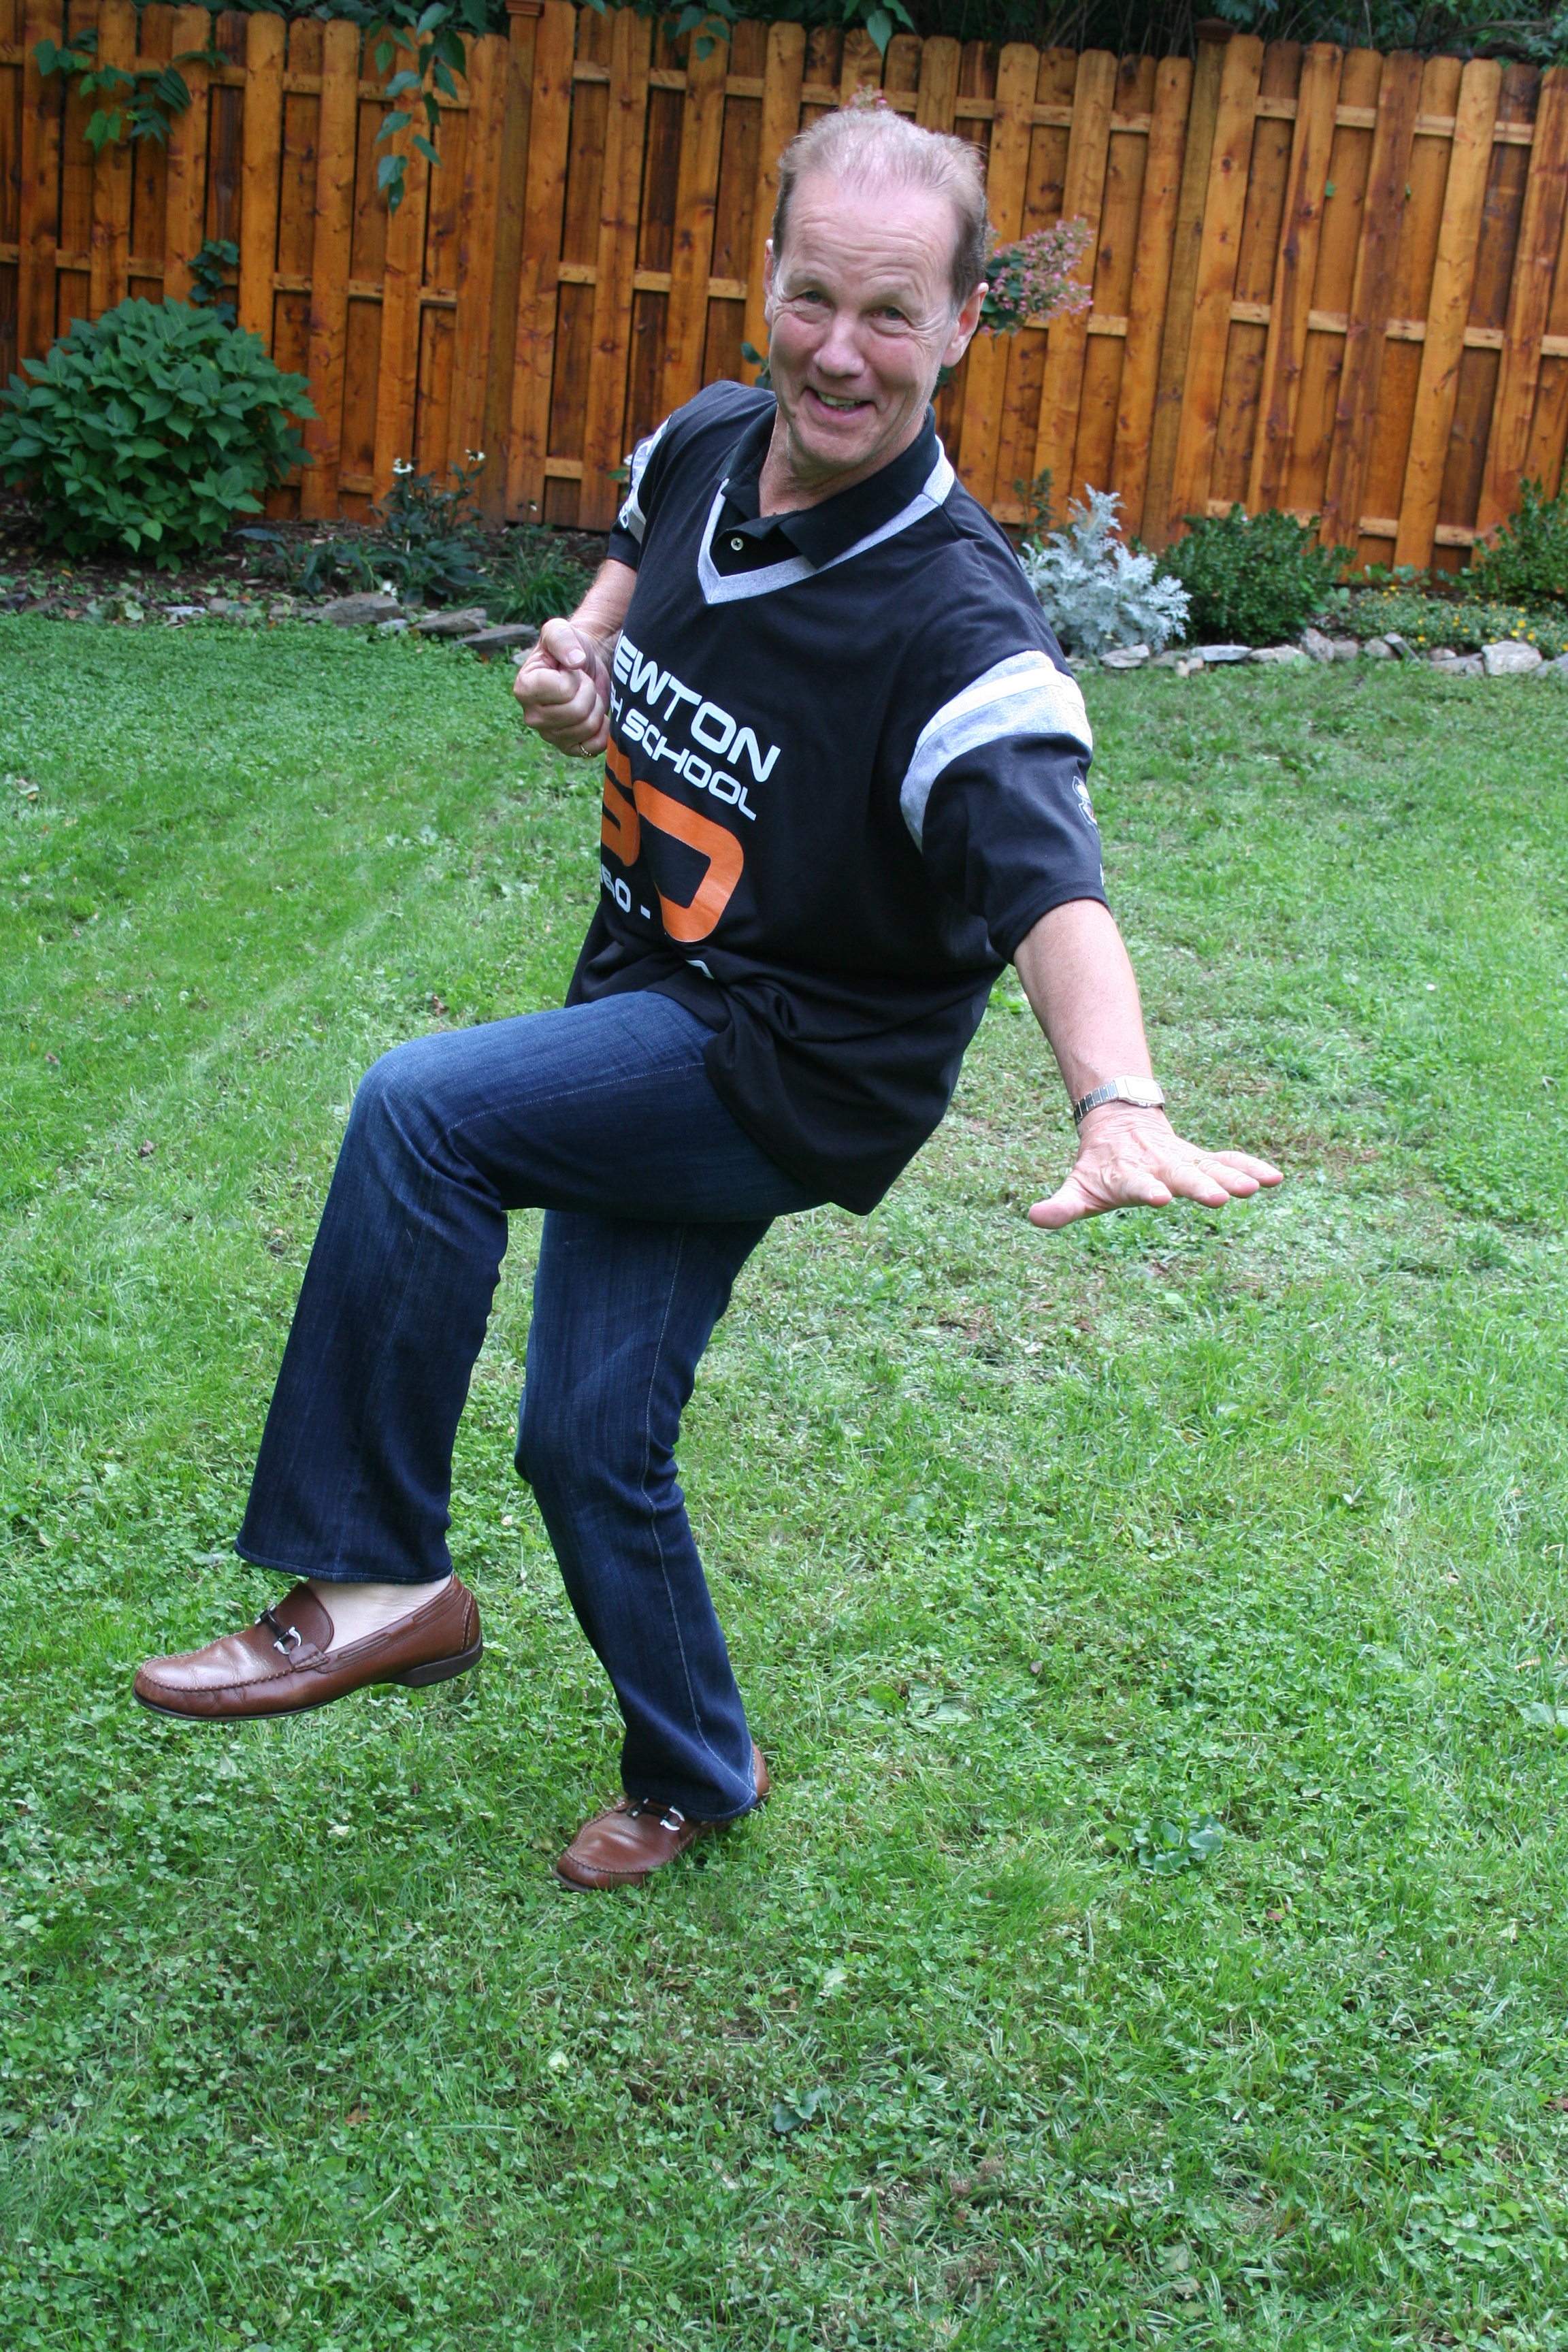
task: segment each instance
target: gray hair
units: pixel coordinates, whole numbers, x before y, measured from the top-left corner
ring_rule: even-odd
[[[983,163],[977,147],[955,137],[924,130],[887,106],[875,104],[826,112],[792,140],[781,154],[772,235],[775,266],[784,253],[792,198],[801,179],[817,172],[841,183],[927,190],[948,197],[956,219],[951,275],[954,309],[960,310],[984,278],[990,245]]]

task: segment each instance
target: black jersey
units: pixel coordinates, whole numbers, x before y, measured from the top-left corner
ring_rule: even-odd
[[[853,1211],[871,1208],[942,1117],[996,974],[1039,918],[1066,900],[1104,898],[1099,836],[1085,781],[1092,744],[1082,700],[1005,536],[956,481],[931,420],[911,449],[868,480],[800,513],[760,518],[756,486],[775,413],[771,394],[726,383],[709,387],[639,446],[609,552],[639,571],[615,664],[602,828],[601,895],[567,1001],[648,987],[676,996],[712,1030],[704,1062],[715,1088],[744,1129],[790,1174]]]

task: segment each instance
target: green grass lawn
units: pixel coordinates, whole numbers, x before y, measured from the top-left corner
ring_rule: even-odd
[[[191,1731],[133,1706],[135,1661],[225,1631],[277,1590],[228,1552],[300,1277],[357,1074],[395,1038],[558,1002],[596,887],[597,784],[522,739],[504,672],[449,650],[310,631],[139,633],[0,619],[0,1632],[5,1664],[0,1957],[0,2345],[348,2351],[665,2347],[1568,2346],[1568,1642],[1564,1623],[1563,1094],[1568,1093],[1568,696],[1384,668],[1103,679],[1089,688],[1110,887],[1142,974],[1156,1065],[1186,1132],[1270,1153],[1288,1186],[1224,1215],[1130,1213],[1048,1238],[1023,1218],[1067,1163],[1071,1122],[1009,975],[941,1135],[869,1220],[826,1211],[779,1227],[745,1273],[688,1416],[685,1481],[776,1793],[765,1812],[628,1899],[567,1895],[548,1861],[616,1780],[616,1715],[510,1461],[536,1226],[521,1218],[458,1444],[454,1554],[481,1598],[489,1654],[476,1676],[426,1694],[377,1693],[280,1727]]]

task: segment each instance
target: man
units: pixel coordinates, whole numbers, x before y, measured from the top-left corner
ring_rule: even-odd
[[[626,1721],[622,1800],[581,1830],[555,1867],[579,1887],[634,1883],[768,1793],[676,1481],[674,1445],[697,1366],[739,1270],[774,1217],[828,1201],[868,1211],[941,1119],[998,970],[1014,960],[1073,1098],[1080,1141],[1072,1174],[1030,1217],[1048,1229],[1122,1203],[1222,1202],[1279,1180],[1263,1160],[1200,1151],[1173,1135],[1152,1080],[1132,973],[1104,899],[1084,706],[1004,536],[954,480],[929,409],[941,368],[959,361],[979,320],[987,224],[974,150],[881,111],[823,118],[786,151],[766,271],[772,392],[712,385],[639,447],[607,562],[574,617],[549,623],[515,687],[526,720],[558,748],[605,759],[600,900],[563,1009],[401,1045],[360,1087],[289,1338],[237,1547],[244,1558],[304,1580],[252,1629],[141,1669],[137,1696],[171,1714],[230,1720],[321,1704],[373,1682],[429,1683],[466,1669],[481,1650],[477,1605],[453,1576],[445,1540],[453,1440],[503,1256],[510,1209],[545,1207],[516,1464],[531,1485],[579,1620],[611,1678]]]

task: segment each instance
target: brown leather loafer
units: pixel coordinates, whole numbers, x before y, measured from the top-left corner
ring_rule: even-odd
[[[455,1578],[433,1601],[383,1631],[332,1651],[331,1616],[306,1583],[300,1583],[251,1627],[192,1653],[153,1658],[135,1675],[134,1696],[145,1706],[172,1717],[207,1721],[234,1721],[292,1713],[324,1706],[360,1688],[391,1682],[416,1688],[453,1677],[478,1664],[483,1648],[475,1597]]]
[[[686,1851],[700,1836],[725,1824],[690,1819],[673,1807],[661,1807],[656,1800],[634,1801],[624,1794],[615,1806],[586,1822],[554,1864],[556,1874],[566,1884],[580,1889],[605,1889],[637,1884]],[[771,1784],[765,1760],[753,1743],[752,1754],[757,1805],[766,1801]]]

